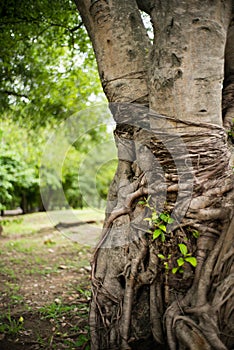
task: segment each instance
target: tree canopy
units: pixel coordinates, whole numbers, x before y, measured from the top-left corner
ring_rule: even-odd
[[[54,120],[62,120],[86,105],[89,96],[100,93],[100,85],[97,77],[95,63],[92,48],[81,20],[72,1],[68,0],[64,1],[59,0],[53,1],[20,1],[8,0],[0,3],[0,43],[1,47],[0,60],[0,111],[2,116],[9,117],[29,123],[34,126],[45,124]]]

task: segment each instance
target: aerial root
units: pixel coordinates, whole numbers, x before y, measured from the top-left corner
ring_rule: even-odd
[[[150,316],[152,333],[154,338],[159,344],[163,344],[163,333],[161,321],[162,313],[162,311],[159,306],[162,305],[162,295],[160,286],[154,282],[150,285]]]
[[[166,311],[166,312],[164,316],[164,322],[166,330],[167,335],[167,339],[170,350],[176,350],[177,348],[177,340],[175,334],[173,330],[173,321],[177,314],[178,315],[180,312],[180,308],[177,303],[177,301],[170,305],[170,306]]]
[[[126,279],[126,284],[125,288],[124,299],[122,310],[121,322],[122,326],[121,330],[122,344],[124,346],[127,346],[128,342],[129,332],[131,322],[131,318],[133,302],[134,293],[137,280],[138,272],[139,267],[144,260],[146,255],[148,251],[148,247],[144,239],[140,239],[141,245],[141,247],[136,257],[132,260],[130,268],[129,276],[126,276],[125,281]],[[125,349],[124,347],[122,348]]]
[[[230,235],[233,226],[233,220],[228,228],[220,236],[215,244],[214,248],[210,253],[208,257],[203,263],[201,270],[195,271],[200,275],[195,278],[192,286],[185,296],[178,301],[174,301],[169,307],[165,313],[165,326],[169,345],[171,350],[176,350],[179,343],[191,350],[206,349],[223,350],[227,350],[227,348],[220,338],[220,332],[218,322],[219,316],[223,307],[229,310],[233,310],[233,306],[228,304],[234,294],[233,286],[234,284],[234,274],[229,272],[230,267],[229,260],[233,261],[233,247],[229,245],[229,249],[222,250],[223,245]],[[213,275],[214,267],[219,274]],[[217,267],[217,262],[222,265]],[[209,290],[211,283],[213,288]]]
[[[141,176],[130,185],[133,191],[133,192],[130,193],[126,195],[126,198],[123,205],[119,208],[115,208],[110,215],[104,225],[103,233],[102,237],[95,250],[94,255],[94,261],[97,256],[98,251],[105,242],[110,231],[110,229],[114,221],[114,220],[123,215],[128,214],[132,211],[132,203],[138,198],[144,195],[148,195],[148,189],[144,187],[146,180],[143,174]]]
[[[183,344],[187,349],[194,350],[210,350],[212,349],[210,345],[200,331],[195,325],[188,325],[187,322],[189,320],[186,320],[186,323],[183,319],[179,322],[178,322],[175,328],[176,332],[176,335],[181,344]],[[189,321],[191,324],[190,320]]]

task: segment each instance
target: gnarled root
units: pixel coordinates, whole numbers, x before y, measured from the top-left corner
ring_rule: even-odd
[[[147,131],[135,130],[136,142],[121,139],[121,148],[128,147],[128,159],[120,161],[122,174],[116,185],[115,203],[106,218],[102,238],[95,251],[92,272],[93,295],[90,313],[90,320],[92,340],[92,350],[137,349],[204,350],[224,350],[233,348],[234,342],[231,334],[233,330],[233,270],[234,250],[232,243],[234,229],[233,208],[233,175],[228,164],[228,151],[226,145],[226,137],[223,129],[214,125],[199,124],[199,131],[203,126],[205,131],[180,135],[186,147],[177,148],[178,137],[153,134],[144,135]],[[149,209],[137,203],[138,199],[151,193],[150,205],[156,207],[157,212],[166,211],[174,218],[174,223],[166,233],[166,239],[163,243],[160,238],[153,240],[144,217],[150,216]],[[177,266],[177,261],[181,256],[177,245],[181,243],[186,244],[190,256],[196,256],[197,264],[196,268],[184,263],[182,274],[173,274],[172,269]],[[193,236],[198,230],[200,235],[198,239]],[[170,142],[171,157],[167,148]],[[180,165],[181,169],[175,169]]]
[[[230,236],[233,235],[234,223],[234,217],[228,229],[228,230],[220,236],[213,250],[203,265],[199,278],[194,279],[194,284],[185,296],[179,302],[175,301],[167,310],[165,316],[165,321],[170,349],[175,350],[177,343],[185,345],[187,349],[209,349],[224,350],[231,349],[231,343],[233,346],[233,333],[231,334],[233,323],[231,319],[234,310],[233,299],[234,294],[233,289],[234,285],[233,262],[234,258],[233,251],[233,247],[230,243]],[[229,325],[219,324],[219,320],[224,319],[221,315],[228,310]],[[228,334],[222,334],[222,328],[228,329]],[[227,249],[226,241],[229,241],[229,249]],[[172,330],[175,330],[172,338]],[[214,278],[214,271],[217,273]],[[224,339],[225,343],[221,340]]]

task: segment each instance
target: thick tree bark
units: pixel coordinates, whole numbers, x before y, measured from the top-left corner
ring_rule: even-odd
[[[95,1],[79,0],[75,0],[76,3],[89,34],[93,45],[98,64],[99,73],[104,91],[107,97],[110,102],[127,102],[148,103],[148,95],[146,83],[147,62],[146,58],[149,51],[150,44],[137,7],[134,1],[124,1],[124,0],[108,2],[104,0]]]
[[[93,44],[103,88],[110,103],[110,108],[117,124],[115,136],[119,160],[118,168],[110,189],[102,238],[95,251],[92,267],[92,279],[93,293],[90,314],[92,350],[99,349],[232,349],[234,345],[231,333],[233,329],[233,247],[231,243],[234,229],[233,212],[233,173],[229,164],[230,156],[222,116],[222,85],[224,77],[224,56],[226,56],[224,102],[224,120],[226,124],[233,112],[232,102],[228,104],[232,84],[233,66],[233,27],[231,23],[232,1],[173,1],[75,0]],[[155,211],[173,218],[175,222],[168,224],[164,241],[160,237],[153,240],[150,232],[162,226],[163,222],[156,224],[151,228],[144,218],[156,215]],[[155,33],[155,42],[151,45],[140,16],[139,8],[150,14]],[[172,273],[172,269],[178,268],[178,259],[183,260],[183,273]],[[196,269],[184,259],[196,256],[197,264]],[[182,244],[187,247],[188,255],[182,255],[178,247]]]

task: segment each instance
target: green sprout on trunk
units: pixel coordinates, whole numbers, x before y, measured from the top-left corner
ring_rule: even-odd
[[[183,273],[183,271],[182,267],[185,263],[186,262],[195,267],[197,266],[197,259],[194,257],[193,257],[191,253],[188,253],[188,249],[186,245],[182,243],[180,244],[178,244],[178,246],[182,255],[181,257],[177,259],[177,264],[178,266],[173,268],[172,271],[173,274],[178,273],[176,272]]]

